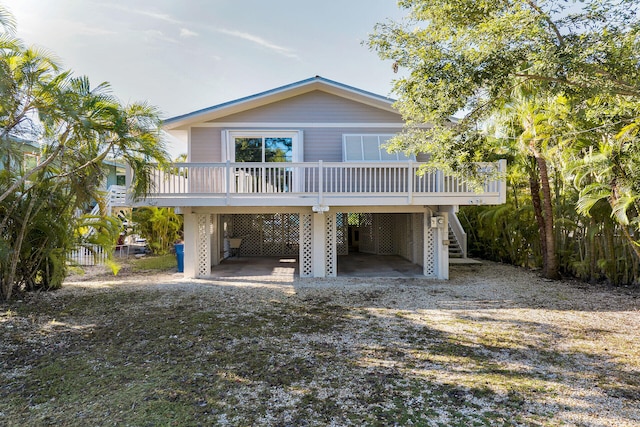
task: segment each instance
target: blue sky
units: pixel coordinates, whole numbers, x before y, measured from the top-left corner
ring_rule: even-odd
[[[47,49],[59,57],[64,67],[72,69],[76,75],[87,75],[94,85],[106,81],[110,82],[114,93],[125,103],[145,100],[159,107],[165,117],[175,116],[318,75],[389,97],[394,76],[390,62],[383,62],[363,44],[376,23],[404,16],[394,0],[40,0],[0,0],[15,15],[18,25],[18,36],[28,43]]]

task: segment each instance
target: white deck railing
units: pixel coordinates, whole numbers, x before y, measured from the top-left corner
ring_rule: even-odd
[[[316,196],[349,197],[355,195],[387,196],[394,195],[402,195],[406,196],[431,194],[450,195],[474,195],[479,194],[473,187],[459,178],[445,175],[441,172],[426,173],[422,175],[417,174],[420,164],[415,162],[360,162],[356,163],[326,162],[325,161],[297,163],[177,163],[167,170],[154,169],[152,173],[153,186],[148,197],[153,198],[184,196],[219,196],[232,197],[236,195],[273,196]],[[504,191],[504,180],[496,179],[488,173],[494,171],[504,172],[506,168],[506,161],[500,161],[495,163],[484,163],[477,166],[487,173],[480,194],[485,193],[497,195]]]
[[[127,190],[126,186],[114,185],[110,185],[105,196],[106,207],[106,212],[110,214],[113,207],[122,206],[127,206]],[[100,208],[99,203],[96,203],[93,208],[89,215],[95,216],[100,215]]]

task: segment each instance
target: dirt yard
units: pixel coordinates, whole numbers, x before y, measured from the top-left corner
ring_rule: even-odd
[[[0,305],[0,426],[82,426],[231,425],[236,426],[385,425],[420,426],[521,425],[640,426],[640,295],[637,291],[571,282],[546,282],[532,272],[486,261],[483,265],[453,266],[449,282],[420,279],[310,279],[262,277],[186,281],[176,274],[123,273],[116,278],[96,273],[70,279],[62,291],[27,296],[22,300]]]

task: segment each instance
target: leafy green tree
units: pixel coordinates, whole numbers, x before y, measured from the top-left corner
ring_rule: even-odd
[[[146,239],[149,247],[154,254],[167,254],[175,242],[180,239],[183,225],[182,217],[176,214],[172,208],[146,207],[134,209],[132,216],[132,220],[134,224],[134,230],[142,237]]]
[[[531,84],[518,86],[502,106],[500,111],[491,118],[495,133],[502,135],[515,154],[513,160],[523,167],[527,172],[532,205],[539,235],[544,276],[552,278],[557,277],[559,266],[556,251],[556,236],[554,230],[554,198],[552,194],[551,181],[552,166],[558,149],[562,143],[557,136],[567,130],[568,106],[565,97],[541,95],[534,90]]]
[[[36,284],[46,289],[60,286],[66,270],[66,255],[73,246],[83,241],[74,238],[77,223],[76,210],[84,208],[91,199],[100,200],[100,192],[105,173],[100,163],[109,155],[124,159],[134,171],[133,196],[145,195],[150,187],[150,160],[166,164],[167,155],[159,133],[159,116],[156,108],[143,103],[123,105],[112,95],[106,82],[93,88],[86,77],[74,77],[70,71],[63,71],[51,56],[34,48],[25,47],[20,40],[7,33],[0,40],[0,157],[14,156],[12,136],[20,137],[41,143],[41,157],[33,167],[12,167],[19,163],[7,162],[0,175],[0,297],[8,300],[15,290],[28,289]],[[94,223],[99,233],[91,238],[111,247],[116,241],[112,239],[113,229],[108,220]],[[47,220],[56,223],[47,229]],[[5,16],[0,8],[0,20]]]
[[[590,149],[586,155],[575,162],[573,171],[575,175],[575,182],[580,191],[580,197],[577,204],[578,211],[583,214],[590,215],[597,203],[604,200],[609,204],[612,215],[620,225],[620,229],[627,242],[638,260],[640,260],[640,241],[633,235],[640,232],[640,142],[638,132],[640,125],[640,119],[623,128],[616,136],[604,135],[597,147]]]
[[[379,23],[369,40],[369,46],[378,52],[381,58],[394,60],[394,69],[403,71],[394,83],[394,90],[399,96],[398,107],[408,124],[403,134],[392,141],[391,148],[411,153],[426,152],[432,154],[427,168],[440,168],[472,179],[475,175],[471,161],[490,158],[504,149],[504,145],[489,145],[482,129],[513,103],[515,95],[525,86],[538,102],[528,116],[521,115],[520,149],[525,156],[532,156],[536,163],[531,188],[533,203],[541,195],[542,206],[536,206],[544,260],[544,276],[558,277],[552,238],[553,234],[550,175],[547,169],[548,155],[545,151],[549,145],[563,143],[562,148],[579,154],[584,147],[579,144],[585,137],[566,138],[563,130],[547,125],[558,100],[563,99],[567,110],[564,117],[577,117],[581,123],[605,128],[613,134],[639,117],[633,108],[623,109],[619,105],[637,104],[640,96],[640,24],[637,17],[640,6],[635,0],[606,1],[594,0],[584,2],[516,0],[401,0],[398,5],[408,11],[406,21]],[[464,111],[462,120],[451,121],[449,117]],[[424,128],[423,123],[431,123],[432,127]],[[577,130],[587,133],[591,127]],[[591,144],[598,139],[593,135]]]

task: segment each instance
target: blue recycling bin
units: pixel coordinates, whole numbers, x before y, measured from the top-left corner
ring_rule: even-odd
[[[177,262],[177,271],[180,272],[184,272],[184,244],[175,244],[174,246]]]

